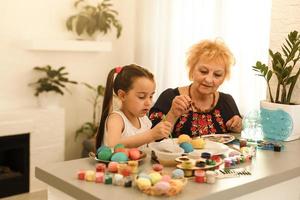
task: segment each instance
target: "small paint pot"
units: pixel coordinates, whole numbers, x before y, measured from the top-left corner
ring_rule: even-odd
[[[274,144],[274,151],[277,152],[281,152],[281,145],[277,144]]]
[[[231,164],[232,162],[230,158],[225,158],[224,161],[224,167],[226,168],[230,168],[231,166]]]
[[[103,172],[104,173],[106,169],[106,164],[102,163],[100,163],[96,165],[96,172]]]
[[[201,155],[202,158],[206,159],[210,159],[211,157],[211,153],[207,152],[203,152]]]
[[[184,176],[186,177],[190,177],[194,175],[193,170],[191,170],[185,169],[184,172]]]
[[[191,169],[193,167],[193,163],[189,160],[187,161],[182,162],[181,166],[183,167],[181,168],[187,169]]]
[[[194,174],[195,176],[195,182],[200,183],[205,183],[206,182],[205,171],[203,170],[195,170]]]
[[[196,163],[196,167],[200,167],[201,168],[205,167],[206,163],[205,161],[197,161]]]
[[[248,146],[247,145],[247,139],[241,138],[240,140],[239,138],[240,148]]]
[[[83,170],[79,170],[77,173],[77,178],[80,180],[85,180],[85,171]]]
[[[212,171],[206,171],[206,182],[210,184],[212,184],[216,182],[216,174]]]

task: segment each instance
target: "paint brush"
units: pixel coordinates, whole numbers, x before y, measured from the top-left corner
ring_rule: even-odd
[[[169,135],[170,140],[171,139],[173,143],[173,145],[175,145],[175,143],[171,132]],[[163,114],[162,119],[163,122],[166,121],[166,115],[164,115]]]

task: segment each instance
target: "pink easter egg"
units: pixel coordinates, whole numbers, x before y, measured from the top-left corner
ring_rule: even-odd
[[[112,173],[116,173],[118,170],[118,163],[116,162],[109,162],[108,167],[108,171]]]
[[[129,150],[129,158],[132,160],[136,160],[140,159],[141,154],[139,150],[137,148],[133,148]]]
[[[171,178],[169,175],[163,175],[161,181],[170,182]]]

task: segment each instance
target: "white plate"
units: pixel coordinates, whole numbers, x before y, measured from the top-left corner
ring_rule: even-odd
[[[195,149],[193,150],[200,154],[204,152],[208,152],[212,154],[213,155],[219,155],[226,154],[230,149],[229,147],[221,143],[215,142],[208,140],[204,141],[206,142],[205,147],[204,149]]]
[[[159,142],[154,142],[149,144],[150,149],[163,152],[170,153],[182,153],[182,148],[180,148],[178,142],[177,144],[177,139],[173,139],[167,138],[169,139],[165,139]]]
[[[209,135],[202,135],[201,137],[207,140],[208,140],[221,143],[226,144],[234,140],[236,138],[232,135],[228,134],[211,134]]]
[[[160,142],[150,143],[149,145],[150,149],[154,150],[169,157],[172,156],[179,156],[183,153],[182,151],[178,152],[177,153],[173,151],[171,154],[171,152],[166,150],[167,148],[171,149],[170,146],[170,145],[174,147],[172,148],[178,148],[182,150],[184,149],[180,148],[177,142],[179,140],[176,138],[172,139],[167,139],[163,140]],[[201,153],[206,152],[208,152],[212,154],[213,155],[220,155],[228,153],[230,150],[230,148],[226,145],[221,143],[208,140],[205,140],[205,148],[201,149],[194,149],[194,151],[197,151],[197,154],[201,155]]]

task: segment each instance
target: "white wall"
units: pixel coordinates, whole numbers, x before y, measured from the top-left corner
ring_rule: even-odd
[[[103,38],[113,39],[113,48],[112,52],[97,53],[79,52],[35,52],[26,50],[22,44],[22,40],[47,39],[69,39],[73,38],[73,34],[66,31],[64,24],[67,17],[73,13],[72,6],[73,0],[28,0],[24,1],[18,0],[2,0],[0,10],[1,13],[0,24],[1,29],[0,34],[0,111],[18,109],[26,107],[37,107],[37,100],[33,95],[34,92],[32,88],[28,87],[28,83],[34,81],[36,77],[32,69],[35,66],[49,64],[57,67],[64,65],[70,73],[70,78],[80,82],[84,81],[94,85],[101,84],[105,84],[106,75],[111,67],[136,62],[135,57],[141,52],[135,52],[135,23],[139,21],[135,18],[136,12],[136,0],[113,0],[115,9],[119,11],[120,19],[123,25],[123,32],[121,38],[117,40],[115,38],[115,32]],[[63,105],[66,115],[66,159],[79,158],[81,147],[80,141],[74,143],[74,135],[75,131],[84,121],[91,120],[91,106],[86,100],[90,95],[89,91],[82,86],[79,85],[75,86],[71,86],[72,95],[67,94],[63,96]],[[270,49],[277,49],[282,42],[288,32],[295,29],[299,31],[300,23],[300,16],[298,13],[300,4],[299,0],[273,0]],[[300,104],[300,83],[298,83],[296,90],[296,95],[292,99],[297,99]],[[143,44],[152,44],[149,40]],[[137,29],[138,34],[143,29]],[[145,51],[143,56],[148,56]]]
[[[104,39],[112,39],[112,52],[91,53],[87,52],[30,51],[26,49],[23,43],[24,40],[49,39],[50,40],[71,39],[75,37],[71,32],[67,32],[64,24],[67,17],[74,13],[73,6],[73,0],[28,0],[24,1],[20,0],[5,0],[1,2],[0,13],[1,11],[0,25],[1,29],[0,34],[0,111],[13,110],[28,107],[37,107],[37,98],[33,96],[34,90],[28,86],[28,83],[35,81],[38,76],[31,70],[35,66],[42,66],[48,64],[56,67],[65,66],[70,74],[70,78],[79,82],[87,82],[94,85],[105,84],[107,72],[116,65],[122,65],[134,62],[135,14],[135,0],[113,0],[114,7],[119,13],[119,17],[123,25],[123,30],[121,38],[116,41],[114,29],[110,36],[105,36]],[[74,137],[75,131],[84,121],[91,121],[92,116],[92,106],[85,100],[91,95],[87,89],[81,85],[71,86],[72,95],[67,93],[63,97],[62,105],[65,109],[66,117],[66,159],[79,158],[81,149],[81,141],[74,142]]]
[[[278,0],[273,0],[272,3],[272,18],[271,23],[270,44],[270,48],[274,51],[279,51],[284,40],[287,36],[288,33],[296,29],[299,33],[300,31],[300,17],[299,13],[300,9],[300,1],[298,0],[284,0],[286,1]],[[297,102],[295,103],[300,104],[300,80],[298,80],[297,84],[295,87],[294,92],[292,98],[292,102]],[[296,64],[299,68],[300,64],[300,63]],[[274,87],[275,86],[276,82],[273,82]]]

